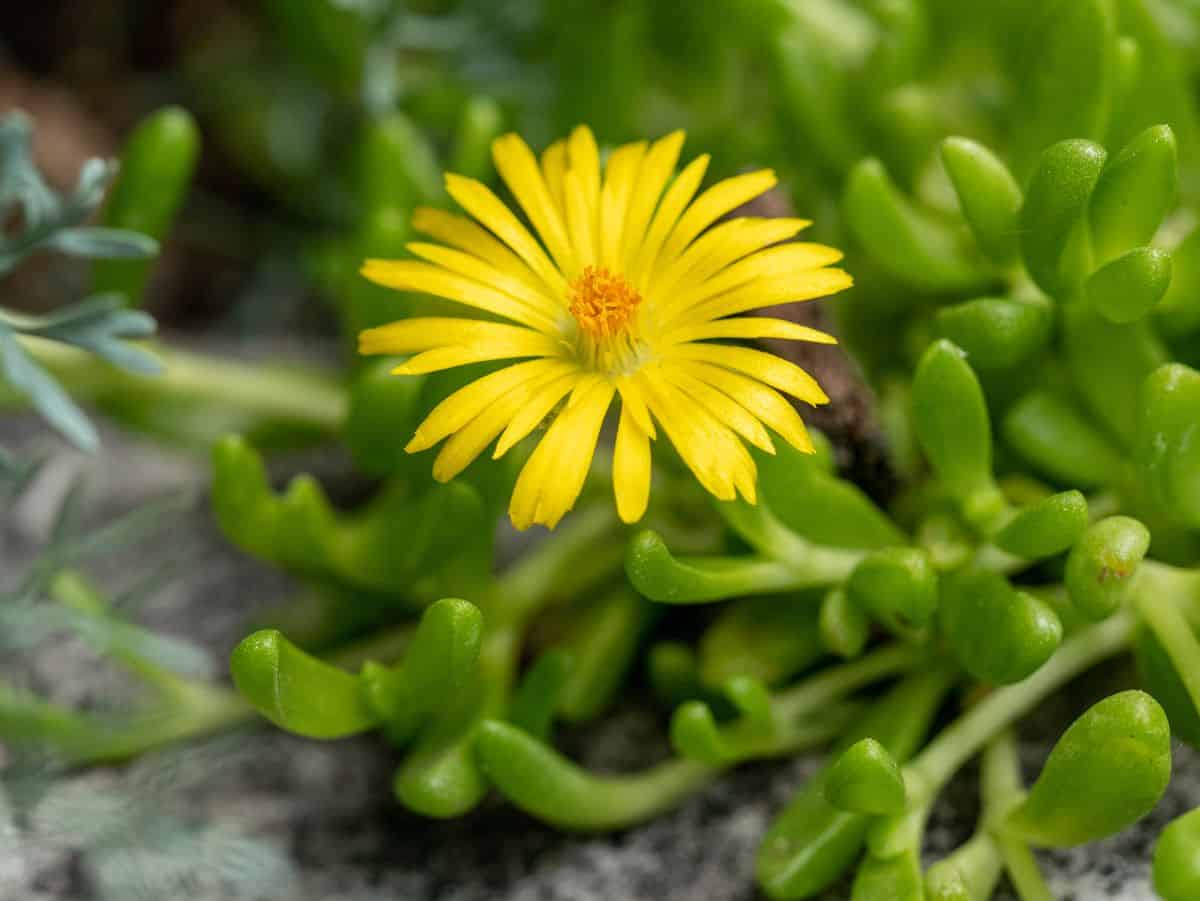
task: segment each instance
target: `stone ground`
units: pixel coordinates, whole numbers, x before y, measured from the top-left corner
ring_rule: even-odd
[[[278,898],[299,901],[722,901],[756,898],[752,877],[754,850],[771,817],[818,763],[815,758],[742,767],[672,813],[640,828],[600,838],[559,835],[497,801],[456,822],[429,822],[399,809],[389,794],[391,758],[387,748],[369,738],[321,745],[262,729],[230,735],[118,769],[50,775],[40,761],[0,752],[0,901],[161,901],[165,899]],[[287,597],[288,580],[224,545],[200,499],[193,510],[134,555],[135,567],[171,554],[183,562],[180,576],[140,614],[147,622],[210,649],[217,672],[252,613]],[[178,487],[204,488],[204,463],[109,431],[101,455],[88,459],[58,447],[35,489],[0,524],[0,584],[19,572],[49,525],[49,513],[75,473],[86,471],[93,487],[93,513],[101,518]],[[1167,820],[1200,803],[1200,759],[1180,747],[1169,795],[1143,823],[1115,838],[1080,849],[1042,855],[1056,895],[1063,899],[1149,899],[1148,860],[1155,836]],[[616,770],[641,766],[665,752],[661,724],[646,710],[632,705],[569,741],[571,751],[592,766]],[[89,703],[121,686],[71,639],[64,639],[28,660],[27,684],[64,702]],[[1023,752],[1031,774],[1054,739],[1054,729],[1127,674],[1117,671],[1095,675],[1024,735]],[[929,851],[933,856],[962,840],[972,826],[976,803],[969,780],[951,786],[931,823]],[[0,425],[0,447],[20,447],[35,430],[12,417]],[[127,583],[130,560],[102,574],[106,582]],[[341,461],[317,458],[317,470],[336,471]]]

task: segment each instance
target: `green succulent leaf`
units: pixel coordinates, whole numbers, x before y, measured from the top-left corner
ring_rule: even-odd
[[[947,339],[964,350],[972,366],[981,370],[1009,369],[1025,361],[1047,346],[1052,332],[1053,314],[1049,303],[1043,298],[1032,300],[1009,298],[978,298],[938,310],[935,321],[936,329],[939,336]]]
[[[843,658],[857,657],[865,647],[870,634],[870,621],[864,610],[852,600],[841,586],[828,591],[821,602],[818,623],[820,639],[824,648]]]
[[[1111,112],[1116,44],[1116,17],[1110,0],[1054,0],[1038,7],[1023,40],[1016,98],[1013,156],[1017,163],[1019,176],[1027,173],[1038,152],[1059,139],[1103,137]]]
[[[1027,269],[1040,288],[1050,296],[1060,300],[1069,296],[1091,268],[1087,251],[1088,237],[1086,217],[1089,201],[1106,160],[1106,152],[1098,144],[1083,140],[1066,140],[1051,146],[1042,153],[1029,184],[1021,214],[1021,247]]]
[[[946,340],[939,340],[930,346],[919,362],[912,387],[913,420],[917,438],[943,488],[962,505],[964,514],[977,525],[985,526],[1003,512],[1004,502],[992,476],[992,445],[990,419],[980,383],[960,348]]]
[[[1003,423],[1004,438],[1012,448],[1039,471],[1061,483],[1091,488],[1112,484],[1121,478],[1126,463],[1120,453],[1106,436],[1083,417],[1075,406],[1048,392],[1034,391],[1019,400],[1008,412]]]
[[[1056,745],[1028,796],[1006,819],[1005,828],[1029,842],[1046,847],[1067,847],[1107,837],[1136,822],[1156,805],[1166,787],[1171,771],[1170,729],[1161,705],[1142,691],[1124,691],[1097,703],[1074,722]]]
[[[906,804],[906,792],[900,768],[895,760],[879,742],[871,738],[864,738],[849,747],[834,762],[824,786],[826,799],[835,807],[847,811],[875,815],[902,813]]]
[[[1194,810],[1173,820],[1161,833],[1154,850],[1152,874],[1154,889],[1164,901],[1189,901],[1200,892],[1200,810]]]
[[[902,195],[890,178],[879,160],[869,158],[858,163],[850,172],[843,197],[843,206],[847,220],[856,237],[875,261],[896,279],[911,287],[937,292],[974,291],[986,287],[990,280],[989,272],[968,252],[960,233]]]
[[[277,630],[262,630],[247,637],[233,650],[230,666],[236,688],[262,715],[281,728],[306,737],[322,739],[340,738],[372,729],[378,725],[378,716],[367,702],[360,678],[307,654],[288,642]]]
[[[1072,547],[1088,525],[1088,503],[1081,492],[1074,490],[1051,495],[1038,503],[1021,511],[996,535],[995,542],[1002,550],[1027,559],[1040,559],[1062,553]]]
[[[1148,244],[1175,203],[1177,180],[1177,141],[1169,125],[1156,125],[1138,134],[1108,163],[1097,184],[1091,201],[1090,216],[1094,248],[1098,261],[1107,261],[1135,247]]]
[[[1171,255],[1166,251],[1148,247],[1138,247],[1114,258],[1092,274],[1088,280],[1085,289],[1088,300],[1103,317],[1113,324],[1126,324],[1139,320],[1149,314],[1164,296],[1172,278]]]
[[[768,685],[776,685],[815,663],[824,654],[817,627],[818,607],[810,597],[783,596],[743,599],[732,602],[703,633],[699,645],[699,674],[706,685],[717,686],[736,676],[751,676]]]
[[[1161,507],[1191,528],[1200,528],[1200,372],[1180,364],[1168,364],[1154,371],[1142,386],[1139,408],[1140,414],[1136,455],[1140,471],[1152,495]]]
[[[1001,574],[982,569],[969,569],[945,576],[941,596],[940,620],[945,637],[963,667],[978,679],[997,684],[1006,684],[1020,681],[1041,667],[1059,647],[1063,634],[1062,623],[1049,605],[1032,595],[1015,590]]]
[[[1195,747],[1200,747],[1200,714],[1192,700],[1187,688],[1170,657],[1150,628],[1140,628],[1134,646],[1139,675],[1144,686],[1162,706],[1168,718],[1173,735]]]
[[[1018,249],[1019,217],[1023,196],[1017,181],[1004,163],[984,146],[967,138],[950,137],[941,144],[941,157],[957,194],[963,215],[970,227],[981,250],[995,263],[1006,264],[1015,259]]]
[[[936,572],[928,555],[920,549],[897,547],[873,552],[855,568],[844,588],[850,600],[885,623],[904,627],[925,625],[937,610],[938,600],[938,581]]]

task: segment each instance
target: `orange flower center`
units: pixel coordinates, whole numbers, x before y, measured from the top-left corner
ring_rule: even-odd
[[[579,277],[569,287],[569,310],[577,322],[581,330],[594,339],[610,339],[626,332],[643,297],[622,277],[603,267],[587,266]]]

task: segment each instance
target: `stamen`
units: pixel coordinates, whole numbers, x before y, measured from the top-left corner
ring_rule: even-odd
[[[623,334],[628,330],[642,299],[635,289],[621,276],[613,273],[603,267],[588,266],[569,288],[570,311],[582,331],[594,339],[610,339]]]

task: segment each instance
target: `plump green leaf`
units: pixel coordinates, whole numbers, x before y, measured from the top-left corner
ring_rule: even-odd
[[[1004,420],[1004,437],[1012,448],[1039,471],[1062,483],[1088,488],[1111,484],[1119,479],[1125,466],[1124,460],[1106,436],[1087,421],[1074,406],[1048,392],[1034,391],[1018,401],[1009,411]]]
[[[935,322],[938,335],[951,341],[964,350],[971,365],[980,370],[1006,369],[1021,363],[1046,346],[1051,334],[1053,319],[1051,307],[1043,297],[1033,300],[1010,298],[979,298],[940,309],[937,314]]]
[[[1017,514],[994,539],[1002,550],[1027,559],[1039,559],[1056,555],[1069,549],[1088,526],[1088,503],[1081,492],[1073,490],[1053,495]]]
[[[1148,247],[1138,247],[1114,258],[1092,274],[1088,280],[1085,289],[1088,301],[1110,322],[1120,324],[1133,322],[1149,314],[1164,296],[1172,278],[1171,254],[1167,251]]]
[[[1070,296],[1090,269],[1086,215],[1090,197],[1104,167],[1106,153],[1100,145],[1084,140],[1064,140],[1049,147],[1041,154],[1029,183],[1021,216],[1021,247],[1027,269],[1040,288],[1053,298],[1062,300]]]
[[[358,677],[309,655],[295,647],[276,630],[263,630],[248,636],[233,650],[230,666],[236,688],[262,715],[282,729],[312,738],[327,739],[344,737],[374,728],[378,723],[378,717],[366,700],[362,683]]]
[[[820,607],[818,624],[821,643],[826,649],[843,658],[857,657],[866,645],[870,631],[870,622],[864,610],[852,601],[842,586],[826,592]]]
[[[924,901],[924,891],[920,863],[917,852],[914,850],[882,859],[869,853],[860,864],[856,873],[851,895],[851,901]]]
[[[1154,808],[1165,789],[1171,773],[1170,729],[1161,705],[1142,691],[1125,691],[1100,701],[1075,721],[1058,741],[1027,798],[1006,819],[1005,828],[1034,844],[1051,847],[1067,847],[1107,837],[1131,825]]]
[[[1177,180],[1177,146],[1174,134],[1169,125],[1156,125],[1138,134],[1108,163],[1097,184],[1091,201],[1090,216],[1094,249],[1098,262],[1107,261],[1131,249],[1150,242],[1163,219],[1174,206]]]
[[[908,286],[929,291],[971,291],[983,288],[990,280],[989,274],[972,255],[959,232],[905,197],[893,183],[879,160],[868,158],[860,162],[851,170],[844,193],[843,206],[847,220],[856,237],[875,261],[891,275]]]
[[[1164,901],[1190,901],[1200,895],[1200,808],[1176,818],[1161,832],[1154,850],[1152,875],[1154,888]]]
[[[1018,247],[1019,214],[1023,199],[1021,189],[1005,164],[986,147],[967,138],[950,137],[941,144],[941,157],[955,189],[964,217],[969,225],[981,250],[996,263],[1007,264],[1016,257]]]
[[[1100,139],[1104,134],[1111,110],[1116,32],[1116,22],[1111,0],[1052,0],[1034,7],[1033,19],[1024,36],[1015,97],[1013,157],[1017,162],[1018,175],[1025,175],[1039,151],[1058,140],[1072,138]]]
[[[1200,331],[1200,227],[1191,231],[1173,251],[1171,282],[1163,298],[1154,311],[1156,323],[1164,334],[1174,337],[1182,337]]]
[[[938,579],[932,563],[925,551],[915,548],[895,547],[873,552],[855,568],[846,584],[846,593],[853,602],[885,623],[902,626],[921,625],[928,621],[937,609],[938,595]]]
[[[992,476],[992,452],[990,420],[982,389],[962,350],[949,341],[939,340],[930,346],[918,364],[912,388],[913,420],[917,438],[942,486],[961,504],[967,517],[978,525],[985,525],[1002,512],[1004,503]]]
[[[878,815],[900,813],[906,806],[906,791],[899,765],[887,750],[877,740],[865,738],[848,747],[834,762],[824,786],[825,798],[837,808],[853,812]]]
[[[1034,596],[1015,590],[1001,574],[982,569],[968,569],[944,577],[941,595],[940,620],[947,641],[964,668],[978,679],[997,684],[1006,684],[1020,681],[1041,667],[1059,647],[1063,633],[1062,623],[1051,607]]]
[[[1156,501],[1181,522],[1193,528],[1200,528],[1200,372],[1176,362],[1157,369],[1145,380],[1140,397],[1140,419],[1136,454],[1140,471]]]

